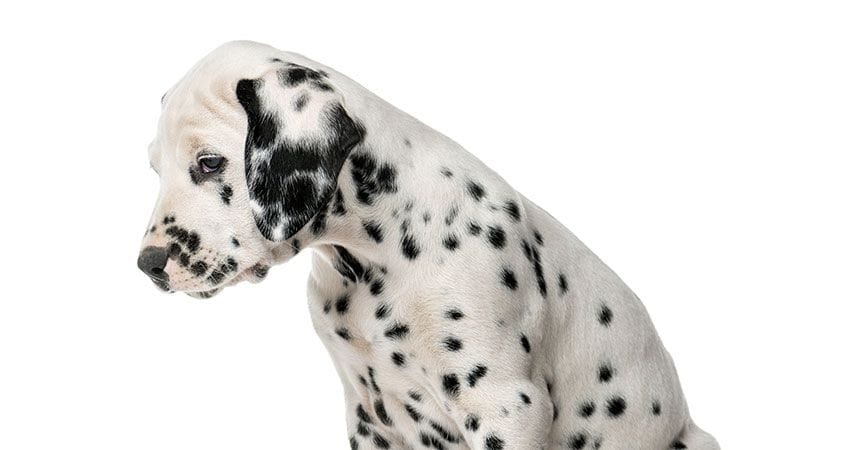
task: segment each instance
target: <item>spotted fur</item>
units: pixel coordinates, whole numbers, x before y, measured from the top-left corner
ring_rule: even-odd
[[[718,449],[717,442],[692,422],[673,365],[640,301],[623,282],[562,225],[507,184],[497,174],[453,142],[401,112],[332,69],[305,58],[256,43],[234,41],[212,52],[164,97],[159,135],[150,147],[150,160],[164,184],[151,222],[146,227],[139,265],[161,289],[207,298],[240,281],[265,279],[270,268],[310,248],[315,258],[306,293],[313,323],[339,370],[346,392],[348,442],[351,449],[620,449]]]

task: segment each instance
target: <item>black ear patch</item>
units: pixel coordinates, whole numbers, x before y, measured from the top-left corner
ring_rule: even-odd
[[[337,102],[327,103],[323,110],[318,124],[314,124],[314,134],[318,137],[293,139],[283,136],[284,125],[274,109],[282,106],[274,104],[264,105],[259,94],[264,81],[244,79],[238,82],[236,90],[237,98],[247,114],[248,130],[245,145],[245,171],[249,195],[258,228],[267,239],[278,241],[287,239],[296,233],[319,211],[324,208],[335,190],[338,174],[346,158],[353,147],[364,139],[365,129],[349,117],[344,108]]]

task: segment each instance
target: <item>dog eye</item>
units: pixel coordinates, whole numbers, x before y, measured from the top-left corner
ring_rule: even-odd
[[[213,173],[218,171],[222,169],[225,160],[222,156],[214,155],[203,155],[198,158],[198,162],[201,170],[204,173]]]

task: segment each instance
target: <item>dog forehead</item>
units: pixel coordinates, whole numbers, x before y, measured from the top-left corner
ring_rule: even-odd
[[[248,41],[234,41],[222,45],[211,52],[198,61],[168,93],[164,100],[165,105],[174,102],[186,102],[196,95],[213,96],[236,103],[235,88],[240,79],[253,79],[261,77],[276,67],[274,63],[284,57],[285,53],[267,45]]]
[[[155,165],[165,156],[177,156],[190,157],[203,147],[224,148],[231,146],[233,140],[242,141],[247,119],[237,100],[235,89],[240,79],[260,77],[273,69],[272,60],[281,52],[263,44],[239,41],[226,44],[213,51],[192,67],[164,96],[156,137],[150,147],[150,161]]]
[[[236,93],[238,82],[245,79],[269,79],[270,73],[279,71],[285,63],[304,64],[322,69],[321,65],[295,53],[284,52],[267,45],[249,41],[233,41],[220,46],[197,62],[163,97],[162,109],[157,132],[157,136],[150,154],[152,165],[164,157],[193,158],[196,153],[204,148],[212,150],[231,148],[243,143],[247,119]],[[294,118],[298,121],[307,121],[320,110],[312,110],[299,114]],[[268,95],[281,95],[279,91],[273,83],[267,83]]]

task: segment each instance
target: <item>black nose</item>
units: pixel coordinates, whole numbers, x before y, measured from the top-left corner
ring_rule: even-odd
[[[148,246],[142,250],[137,262],[138,267],[154,281],[160,282],[167,281],[168,276],[164,269],[167,262],[168,256],[166,249],[162,247],[158,247]]]

